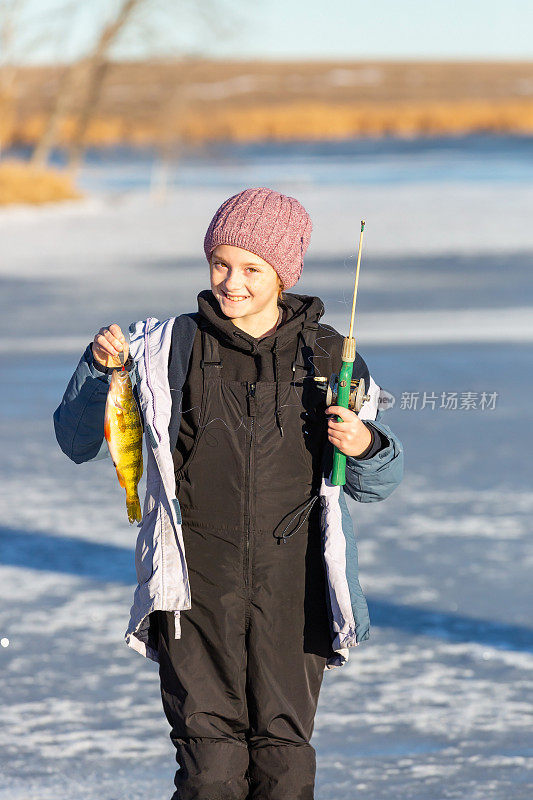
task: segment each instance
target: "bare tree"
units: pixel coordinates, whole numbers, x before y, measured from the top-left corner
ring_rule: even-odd
[[[17,79],[17,71],[14,61],[14,48],[17,36],[18,24],[24,0],[0,0],[0,153],[9,139],[15,118],[15,106],[17,91],[16,83]]]
[[[94,45],[89,53],[65,69],[57,91],[54,106],[50,114],[45,130],[34,151],[31,161],[36,165],[44,165],[48,160],[52,149],[56,141],[59,123],[71,105],[74,96],[83,98],[77,116],[69,150],[69,165],[73,169],[79,164],[83,151],[83,146],[87,129],[97,104],[107,69],[109,52],[121,32],[130,21],[135,11],[151,0],[121,0],[115,15],[101,30]]]
[[[64,68],[53,105],[44,132],[34,150],[31,161],[37,165],[43,165],[48,161],[52,149],[56,142],[60,121],[69,113],[74,113],[74,128],[68,149],[68,164],[73,171],[78,168],[82,160],[88,128],[96,111],[115,46],[124,34],[135,30],[137,37],[136,44],[143,46],[147,53],[160,52],[179,27],[176,23],[187,15],[194,17],[204,28],[211,26],[217,10],[221,19],[217,19],[217,30],[227,36],[231,35],[233,13],[226,6],[228,0],[187,0],[177,7],[172,0],[118,0],[112,17],[101,28],[90,51],[74,63]],[[176,87],[165,109],[160,109],[161,117],[184,105],[184,92],[182,87]],[[167,142],[163,148],[163,161],[168,161],[171,144]]]
[[[188,97],[186,87],[178,85],[167,102],[161,105],[159,112],[159,121],[156,127],[161,132],[156,147],[156,155],[151,173],[150,186],[150,193],[152,198],[162,202],[166,197],[168,187],[173,167],[175,169],[183,155],[185,147],[185,140],[183,128],[183,122],[186,118]]]
[[[9,42],[11,34],[11,26],[9,18],[2,18],[0,21],[0,51],[2,54],[2,60],[0,63],[0,155],[1,153],[4,141],[8,138],[12,124],[13,104],[12,99],[14,80],[14,73],[13,66],[4,61],[4,54],[9,47]]]
[[[67,109],[70,102],[71,92],[78,82],[78,71],[72,66],[65,66],[62,71],[55,97],[55,102],[47,120],[44,130],[35,147],[32,155],[31,162],[35,167],[42,167],[46,165],[56,141],[59,124]]]
[[[135,12],[142,6],[147,4],[151,0],[122,0],[115,17],[104,27],[91,54],[87,57],[86,62],[87,79],[83,101],[76,123],[69,150],[69,166],[72,171],[78,169],[83,155],[85,137],[88,127],[98,103],[102,87],[109,65],[109,52],[118,37],[131,20]]]
[[[20,94],[21,66],[29,57],[56,48],[62,25],[57,23],[68,21],[76,4],[76,0],[63,0],[39,11],[32,7],[29,0],[0,0],[0,147],[8,140],[16,118],[16,107]]]

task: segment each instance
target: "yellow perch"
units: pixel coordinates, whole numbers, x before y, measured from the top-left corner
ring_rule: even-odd
[[[142,517],[137,487],[143,472],[142,443],[142,427],[139,409],[133,395],[131,380],[127,371],[115,369],[112,374],[106,402],[104,433],[120,484],[126,490],[126,503],[129,522],[141,521]]]

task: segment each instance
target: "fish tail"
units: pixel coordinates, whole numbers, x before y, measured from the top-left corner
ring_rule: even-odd
[[[136,492],[133,497],[127,496],[126,501],[127,510],[129,522],[132,524],[136,521],[140,522],[142,520],[142,516],[139,498]]]

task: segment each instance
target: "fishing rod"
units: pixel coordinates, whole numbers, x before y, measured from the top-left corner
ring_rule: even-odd
[[[326,398],[326,406],[335,405],[352,410],[357,414],[361,409],[364,402],[370,399],[365,393],[365,382],[363,378],[353,379],[353,367],[356,355],[356,342],[353,336],[354,318],[359,278],[365,220],[362,220],[359,241],[356,273],[349,332],[348,336],[344,338],[342,353],[342,364],[339,375],[333,374],[329,380]],[[346,455],[335,446],[331,481],[332,485],[343,486],[346,482],[345,472],[346,464]],[[325,382],[328,378],[314,378],[318,382]],[[337,416],[336,422],[343,422],[341,417]]]

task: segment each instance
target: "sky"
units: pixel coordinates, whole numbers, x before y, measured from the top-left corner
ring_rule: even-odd
[[[533,60],[533,0],[417,0],[379,0],[373,3],[360,0],[259,0],[252,2],[239,0],[146,0],[146,7],[128,34],[122,37],[113,54],[118,58],[140,58],[147,55],[180,56],[191,55],[215,58],[354,59],[476,59]],[[71,15],[68,11],[69,0],[19,0],[23,10],[19,19],[20,60],[37,62],[74,59],[89,47],[99,24],[121,0],[70,1],[75,10]],[[48,25],[46,37],[36,37],[35,29]],[[13,0],[0,0],[0,11]]]

